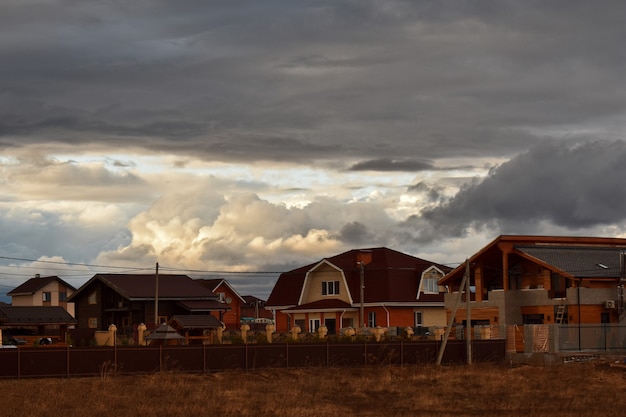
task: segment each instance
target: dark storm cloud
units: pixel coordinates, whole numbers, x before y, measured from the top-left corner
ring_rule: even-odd
[[[0,138],[3,148],[48,142],[109,143],[117,149],[130,146],[223,160],[244,161],[258,159],[297,160],[346,158],[365,159],[371,154],[390,161],[416,154],[427,159],[455,156],[509,156],[544,140],[546,133],[579,137],[579,131],[596,131],[606,139],[620,137],[626,100],[621,92],[626,63],[626,27],[622,22],[626,6],[622,1],[589,2],[585,1],[463,1],[457,2],[349,1],[303,2],[284,1],[216,2],[194,1],[68,2],[3,2],[0,8]]]
[[[373,241],[374,237],[365,224],[355,221],[346,224],[342,227],[339,234],[339,238],[343,241],[349,244],[357,247],[365,245]]]
[[[422,193],[427,196],[428,202],[438,202],[442,200],[444,195],[445,187],[438,185],[431,186],[422,181],[407,188],[407,191],[415,193]]]
[[[419,228],[417,232],[422,240],[432,239],[435,235],[462,236],[472,227],[478,229],[488,227],[503,233],[540,233],[541,224],[551,224],[574,231],[586,228],[623,223],[626,218],[626,195],[623,191],[626,174],[626,143],[619,141],[595,141],[565,146],[561,143],[554,142],[539,146],[492,170],[488,177],[463,188],[454,198],[440,207],[424,211],[420,217],[414,217],[406,222],[407,226]]]
[[[422,171],[435,169],[430,161],[401,159],[392,159],[380,158],[382,159],[377,159],[360,162],[350,167],[349,170],[354,171]]]

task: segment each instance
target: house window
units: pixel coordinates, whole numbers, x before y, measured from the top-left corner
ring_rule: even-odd
[[[67,293],[65,292],[59,292],[59,300],[60,302],[64,302],[67,301]]]
[[[43,292],[42,295],[42,301],[45,302],[50,302],[51,300],[51,292]]]
[[[352,318],[343,318],[342,321],[342,328],[346,328],[350,327],[353,328],[354,326],[354,319]]]
[[[166,316],[158,316],[158,321],[157,319],[158,324],[160,324],[167,323],[168,317]]]
[[[95,291],[91,293],[88,298],[88,303],[91,304],[97,304],[97,300],[96,293]]]
[[[225,302],[226,297],[224,292],[219,292],[217,293],[219,301],[223,303],[224,302]]]
[[[339,281],[323,281],[322,284],[322,295],[339,295],[340,293],[339,285]]]
[[[438,279],[433,279],[429,278],[423,280],[423,284],[422,289],[423,293],[428,294],[439,294]]]
[[[320,326],[320,319],[310,319],[309,322],[309,328],[311,333],[313,333],[317,332]]]
[[[376,313],[374,312],[369,312],[368,315],[368,327],[375,327],[376,325]]]
[[[296,319],[295,322],[295,326],[298,326],[303,332],[305,329],[305,320],[301,319]]]
[[[414,327],[421,327],[423,324],[423,314],[421,311],[417,311],[415,312],[414,313]]]
[[[94,317],[90,317],[88,320],[88,327],[91,329],[98,328],[98,319]]]

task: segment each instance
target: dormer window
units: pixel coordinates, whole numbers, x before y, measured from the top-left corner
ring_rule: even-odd
[[[423,293],[428,294],[439,294],[438,279],[426,278],[423,283],[422,287]]]
[[[323,281],[322,284],[322,295],[338,295],[340,294],[340,290],[339,281]]]
[[[417,297],[419,299],[419,293],[428,294],[439,294],[440,292],[438,282],[443,276],[443,273],[439,270],[433,267],[425,271],[422,275]]]

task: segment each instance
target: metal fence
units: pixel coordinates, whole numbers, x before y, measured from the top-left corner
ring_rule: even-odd
[[[395,366],[435,363],[440,345],[439,341],[415,342],[400,342],[363,343],[359,342],[342,344],[326,343],[245,344],[237,345],[150,346],[146,347],[119,346],[115,347],[69,347],[63,348],[41,347],[24,347],[0,350],[0,378],[53,377],[102,376],[114,374],[150,373],[162,371],[175,371],[201,373],[232,369],[249,370],[268,368],[366,366],[390,365]],[[497,362],[505,359],[505,340],[474,340],[472,344],[473,362]],[[466,344],[462,341],[449,341],[442,362],[446,364],[466,363]]]

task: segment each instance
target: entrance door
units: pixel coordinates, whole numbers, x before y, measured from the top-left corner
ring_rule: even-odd
[[[336,333],[336,319],[325,319],[325,324],[328,330],[328,334],[331,335],[337,334]]]
[[[318,330],[320,326],[320,319],[310,319],[309,322],[309,328],[310,333],[316,333]]]

